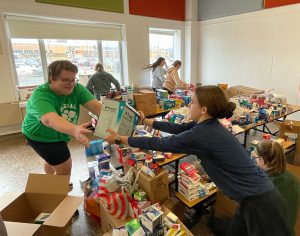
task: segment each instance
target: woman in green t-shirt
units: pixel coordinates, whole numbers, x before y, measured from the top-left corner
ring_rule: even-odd
[[[268,140],[259,142],[257,146],[257,155],[255,158],[257,164],[261,169],[265,170],[280,193],[284,199],[286,203],[289,214],[289,221],[293,229],[295,228],[300,200],[300,186],[298,181],[295,176],[290,173],[287,169],[286,158],[282,147],[278,142]]]
[[[72,162],[70,152],[67,143],[71,136],[75,137],[78,141],[84,145],[88,145],[89,140],[85,135],[93,132],[86,128],[92,123],[77,125],[80,109],[80,105],[84,106],[86,109],[99,116],[102,106],[101,102],[97,101],[93,95],[83,86],[76,81],[76,74],[79,72],[77,66],[66,60],[59,60],[51,63],[48,67],[48,82],[37,87],[28,101],[26,109],[26,115],[22,127],[22,131],[25,135],[29,143],[38,154],[45,160],[44,169],[46,174],[71,175]]]

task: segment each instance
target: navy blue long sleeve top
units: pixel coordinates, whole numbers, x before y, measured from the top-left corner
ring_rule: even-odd
[[[260,170],[244,148],[232,134],[222,126],[218,119],[209,119],[199,123],[193,122],[186,124],[175,124],[167,122],[158,122],[156,121],[152,124],[154,129],[160,130],[174,135],[162,138],[134,137],[129,137],[128,142],[130,146],[150,150],[178,153],[193,154],[197,156],[201,161],[202,165],[212,180],[226,195],[235,200],[239,201],[244,197],[262,194],[275,188],[265,172]]]

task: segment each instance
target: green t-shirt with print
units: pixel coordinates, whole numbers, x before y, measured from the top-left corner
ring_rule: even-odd
[[[51,89],[48,83],[46,83],[36,88],[27,103],[26,110],[26,115],[23,122],[22,127],[22,133],[30,139],[41,142],[50,142],[69,141],[71,136],[57,131],[53,129],[46,126],[40,121],[41,117],[47,113],[54,112],[61,116],[73,124],[77,124],[80,109],[80,105],[82,105],[88,102],[94,98],[92,94],[83,86],[81,84],[77,84],[74,88],[73,92],[69,95],[65,96],[59,96],[54,93]]]

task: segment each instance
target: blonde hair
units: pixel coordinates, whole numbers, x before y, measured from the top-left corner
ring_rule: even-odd
[[[262,158],[269,169],[269,175],[273,176],[276,175],[280,174],[285,171],[286,167],[286,160],[283,148],[280,144],[274,141],[267,140],[269,141],[262,141],[258,143],[257,147],[257,151],[258,155]]]

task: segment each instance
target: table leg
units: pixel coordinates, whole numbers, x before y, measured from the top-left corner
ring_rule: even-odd
[[[178,172],[179,164],[179,160],[176,160],[175,163],[175,191],[178,192]]]
[[[244,133],[244,144],[243,144],[246,149],[247,141],[247,137],[250,131],[251,130],[246,130]]]

